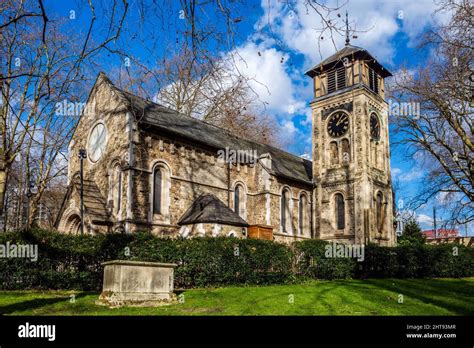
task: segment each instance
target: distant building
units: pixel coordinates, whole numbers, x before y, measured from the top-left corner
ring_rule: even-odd
[[[474,247],[474,237],[470,236],[466,236],[464,237],[460,235],[458,230],[454,229],[436,229],[436,235],[434,230],[426,230],[421,232],[425,236],[427,244],[438,244],[453,243],[460,244],[471,247]]]
[[[422,233],[426,239],[445,238],[452,238],[460,236],[458,230],[454,229],[437,229],[435,234],[435,230],[426,230],[422,231]]]

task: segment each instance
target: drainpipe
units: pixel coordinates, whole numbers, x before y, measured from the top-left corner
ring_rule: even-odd
[[[230,186],[231,188],[230,179],[230,170],[231,162],[229,161],[227,161],[227,195],[227,203],[229,208],[231,207],[230,204]]]
[[[131,112],[127,112],[126,117],[128,125],[127,126],[129,146],[128,147],[128,173],[127,202],[127,206],[125,228],[125,233],[130,233],[130,222],[133,218],[132,208],[133,204],[133,176],[134,156],[133,133],[134,131],[133,126],[134,128],[133,116]]]
[[[83,163],[84,159],[88,156],[85,149],[80,149],[79,151],[80,165],[80,205],[81,225],[81,235],[84,235],[84,188],[83,190],[84,184],[84,178],[83,171],[84,173]]]
[[[311,207],[310,222],[311,229],[310,231],[311,239],[314,239],[314,195],[315,193],[314,188],[315,188],[313,184],[313,189],[311,194],[310,197],[310,209]]]

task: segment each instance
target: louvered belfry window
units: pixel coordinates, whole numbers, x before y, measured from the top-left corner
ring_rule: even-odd
[[[373,91],[378,94],[379,93],[378,82],[378,76],[376,72],[371,68],[369,68],[369,88]]]
[[[327,73],[327,86],[328,94],[342,89],[346,87],[346,71],[345,67],[341,67],[336,69],[332,70]]]
[[[337,91],[346,87],[346,71],[344,67],[343,67],[336,70],[336,75]]]

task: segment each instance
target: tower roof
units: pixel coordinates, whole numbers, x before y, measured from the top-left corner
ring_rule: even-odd
[[[388,77],[393,75],[385,68],[366,50],[360,47],[348,44],[343,48],[305,72],[305,74],[313,78],[315,76],[320,74],[324,71],[330,70],[337,65],[342,63],[344,58],[349,57],[356,59],[360,59],[369,61],[377,71],[383,78]]]

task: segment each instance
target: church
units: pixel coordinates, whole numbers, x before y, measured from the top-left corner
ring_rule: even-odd
[[[238,138],[229,131],[197,119],[189,117],[118,88],[101,72],[97,78],[69,145],[68,188],[56,221],[56,228],[62,233],[132,233],[144,230],[163,237],[226,236],[240,238],[262,238],[287,243],[298,240],[317,239],[355,244],[375,243],[390,246],[396,243],[393,221],[393,202],[390,169],[388,106],[384,98],[384,79],[392,75],[368,51],[345,42],[347,46],[305,72],[314,85],[314,97],[310,104],[312,112],[312,162],[271,146]],[[222,152],[241,151],[249,156],[234,156],[231,160],[222,157]]]

